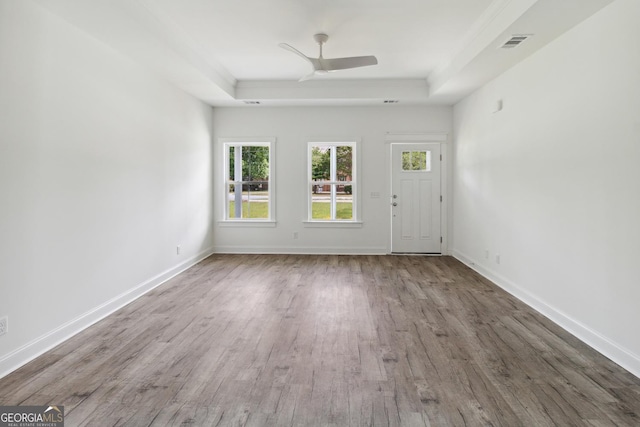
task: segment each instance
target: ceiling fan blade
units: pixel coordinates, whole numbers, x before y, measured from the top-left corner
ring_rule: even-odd
[[[316,73],[315,71],[311,72],[311,73],[304,76],[297,81],[300,82],[301,82],[313,79]]]
[[[280,43],[279,47],[289,51],[301,57],[311,64],[313,68],[313,72],[301,78],[300,82],[311,79],[317,74],[325,73],[335,71],[379,64],[377,58],[373,56],[345,57],[341,58],[325,59],[322,53],[322,46],[328,39],[328,35],[322,33],[314,35],[314,39],[320,46],[319,58],[312,58],[307,56],[287,43]]]
[[[378,64],[377,58],[374,56],[362,56],[358,57],[353,57],[337,58],[329,59],[323,58],[319,60],[321,69],[328,71],[332,71],[339,70],[355,68],[366,66],[374,65]]]
[[[314,65],[312,61],[313,58],[310,58],[305,55],[301,52],[288,44],[284,43],[280,43],[278,46],[284,49],[292,52],[298,55],[303,58],[309,62],[313,65]]]

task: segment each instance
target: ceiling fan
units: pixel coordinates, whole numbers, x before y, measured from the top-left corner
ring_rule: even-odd
[[[308,57],[298,50],[291,46],[285,43],[280,43],[279,46],[296,54],[308,61],[312,65],[313,69],[312,73],[301,78],[299,81],[307,80],[311,78],[316,74],[322,74],[335,71],[373,65],[378,64],[377,57],[373,56],[346,57],[342,58],[323,58],[323,46],[329,38],[327,34],[320,33],[314,35],[314,39],[319,45],[319,58],[314,58]]]

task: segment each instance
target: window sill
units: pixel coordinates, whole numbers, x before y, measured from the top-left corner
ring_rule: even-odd
[[[362,228],[364,222],[360,221],[303,221],[303,226],[306,228]]]
[[[276,227],[276,221],[268,220],[222,220],[218,222],[218,226],[223,227],[236,227],[243,228],[241,227],[268,228],[272,228]]]

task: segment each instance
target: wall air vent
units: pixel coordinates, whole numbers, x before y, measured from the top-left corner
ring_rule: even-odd
[[[244,104],[249,105],[260,105],[260,101],[255,101],[247,100],[243,100]]]
[[[516,47],[523,43],[526,40],[532,36],[532,34],[515,34],[517,35],[512,35],[507,41],[500,45],[500,48],[507,49],[511,49]]]
[[[395,100],[387,99],[389,100],[384,100],[383,103],[386,104],[394,104],[399,103],[399,100]]]

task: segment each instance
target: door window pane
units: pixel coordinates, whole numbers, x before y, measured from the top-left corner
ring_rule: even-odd
[[[402,151],[402,171],[424,171],[428,172],[431,171],[431,151]]]

